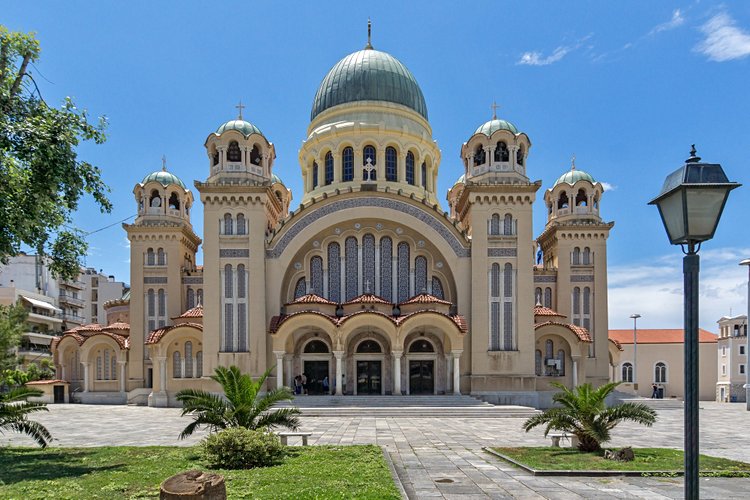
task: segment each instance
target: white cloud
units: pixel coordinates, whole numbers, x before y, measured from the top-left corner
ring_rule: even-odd
[[[675,252],[653,259],[649,262],[639,262],[618,266],[610,265],[608,272],[609,290],[609,328],[631,328],[633,323],[628,317],[634,313],[642,314],[639,324],[644,328],[681,328],[683,324],[683,281],[681,253]],[[722,248],[701,251],[701,261],[699,307],[700,327],[716,332],[716,320],[731,313],[742,314],[747,310],[747,268],[737,264],[750,253],[748,248]]]
[[[750,55],[750,34],[747,32],[737,27],[733,18],[725,12],[720,12],[707,21],[700,29],[705,36],[705,39],[695,46],[695,50],[707,56],[709,60],[722,62],[745,57]]]
[[[125,237],[124,236],[122,246],[125,248],[129,249],[130,247],[130,242],[129,238]]]
[[[612,191],[616,189],[616,186],[613,185],[607,182],[600,181],[605,192],[610,191]]]
[[[649,35],[653,35],[662,32],[674,29],[684,24],[685,23],[685,19],[680,9],[675,9],[670,20],[666,22],[660,24],[654,27],[649,33]]]
[[[522,65],[543,66],[555,63],[561,60],[570,52],[571,47],[559,46],[547,57],[543,57],[541,52],[526,52],[522,54],[517,64]]]

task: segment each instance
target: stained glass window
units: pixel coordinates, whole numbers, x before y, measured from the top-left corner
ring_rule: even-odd
[[[334,179],[334,162],[332,153],[328,152],[325,157],[325,184],[328,185],[332,183]]]
[[[198,351],[196,354],[196,376],[197,378],[201,378],[203,374],[203,355],[202,351]]]
[[[147,293],[148,313],[147,313],[149,317],[151,317],[155,316],[155,294],[153,289],[149,289]]]
[[[110,358],[110,373],[111,375],[110,380],[117,380],[118,376],[117,375],[117,362],[116,357],[113,350],[112,350],[112,354]]]
[[[545,341],[545,357],[549,359],[553,357],[554,348],[553,341],[549,339]]]
[[[157,265],[161,266],[166,265],[166,259],[164,251],[161,247],[157,251]]]
[[[504,350],[513,350],[514,346],[513,341],[513,316],[512,311],[513,307],[513,303],[507,301],[503,303],[504,307],[503,316],[504,325],[503,327],[504,335]]]
[[[490,323],[491,327],[490,344],[490,350],[496,351],[500,349],[500,302],[491,302],[491,314]]]
[[[345,282],[346,286],[345,293],[345,300],[350,300],[354,298],[358,295],[358,277],[359,271],[358,260],[358,243],[356,238],[352,236],[345,239]]]
[[[440,299],[445,299],[443,287],[441,282],[439,278],[433,276],[432,281],[432,295]]]
[[[159,289],[158,294],[158,316],[162,317],[167,315],[166,314],[166,306],[165,293],[164,289]]]
[[[103,375],[102,370],[102,360],[101,351],[97,357],[96,376],[97,381],[98,380],[102,380]]]
[[[375,237],[371,234],[365,234],[362,239],[362,255],[363,261],[362,265],[363,271],[363,292],[368,293],[375,293]]]
[[[231,264],[226,264],[224,271],[224,279],[225,281],[224,286],[225,290],[224,297],[227,298],[233,298],[233,273]]]
[[[376,149],[372,146],[364,146],[363,153],[363,164],[367,164],[367,160],[370,159],[373,166],[376,166],[377,160]],[[377,170],[372,170],[368,179],[366,170],[363,170],[363,179],[376,180],[377,178]]]
[[[155,265],[155,256],[154,252],[152,248],[148,248],[147,252],[146,253],[146,259],[147,265]]]
[[[398,251],[397,262],[397,270],[398,302],[406,301],[410,297],[409,292],[409,275],[410,253],[410,249],[408,243],[402,242],[398,244],[397,251]]]
[[[391,237],[383,237],[380,241],[380,296],[389,301],[392,301],[392,261],[393,243]]]
[[[423,162],[421,166],[421,181],[422,187],[426,189],[427,187],[427,167],[425,162]]]
[[[295,287],[294,298],[294,299],[298,299],[306,294],[306,285],[305,278],[300,278],[297,282]]]
[[[354,176],[354,156],[352,147],[348,147],[343,150],[342,159],[343,176],[342,177],[344,182],[348,181],[352,181]]]
[[[490,221],[490,229],[489,234],[492,235],[499,235],[500,233],[500,218],[498,214],[492,214]]]
[[[238,341],[238,352],[247,352],[247,313],[246,315],[247,304],[243,303],[237,304]]]
[[[195,293],[193,289],[188,287],[187,292],[187,309],[191,309],[191,308],[195,307]]]
[[[356,353],[381,353],[382,349],[379,343],[374,340],[364,340],[357,346]]]
[[[185,378],[193,378],[193,353],[192,351],[193,347],[191,341],[187,341],[185,344],[185,372],[184,374]]]
[[[590,265],[591,263],[591,252],[589,247],[585,247],[583,253],[583,265]]]
[[[584,289],[583,298],[583,314],[585,315],[589,315],[590,313],[590,305],[591,291],[589,287],[585,287]]]
[[[227,162],[242,162],[241,155],[241,151],[237,141],[231,141],[228,147],[227,152]]]
[[[243,214],[239,214],[238,213],[236,222],[237,228],[237,234],[240,235],[245,235],[246,233],[246,223],[245,218]]]
[[[506,263],[504,267],[504,297],[508,298],[513,296],[513,271],[511,263]]]
[[[328,282],[329,294],[328,299],[337,302],[341,302],[341,266],[340,255],[341,253],[340,246],[337,242],[333,242],[328,245]]]
[[[548,308],[552,308],[552,290],[550,287],[546,287],[548,288],[545,288],[544,297],[544,306]]]
[[[312,171],[312,187],[313,189],[317,188],[319,180],[318,177],[318,165],[315,161],[313,164]]]
[[[423,256],[417,256],[415,259],[415,294],[420,293],[427,293],[427,259]]]
[[[319,256],[315,256],[310,259],[311,277],[311,292],[318,295],[323,296],[324,292],[323,287],[323,259]]]
[[[224,215],[224,234],[227,235],[232,235],[233,233],[233,222],[231,214],[228,213]]]
[[[411,185],[414,185],[414,178],[415,174],[414,169],[414,156],[412,152],[408,152],[406,156],[405,165],[406,170],[405,172],[406,178],[406,182]]]
[[[397,179],[397,154],[395,148],[389,146],[386,150],[386,180],[395,182]]]
[[[573,291],[573,302],[572,306],[573,310],[573,323],[578,326],[581,326],[581,320],[580,315],[581,309],[580,307],[581,291],[579,287],[575,287]]]
[[[317,340],[313,340],[305,345],[304,349],[304,353],[315,353],[313,354],[327,353],[329,352],[329,348],[323,341]]]
[[[535,352],[535,373],[538,377],[542,375],[542,351],[537,349]]]
[[[575,265],[580,265],[581,261],[580,260],[580,249],[579,247],[575,247],[573,251],[572,260],[572,264]]]
[[[109,349],[105,349],[103,355],[104,353],[103,359],[104,357],[104,370],[103,379],[105,380],[109,380],[110,378],[110,353]]]
[[[179,351],[173,351],[173,378],[182,378],[181,356]],[[167,388],[162,388],[165,389]]]
[[[503,232],[504,235],[513,235],[513,219],[511,214],[506,214],[504,218],[504,222],[503,227],[504,231]]]
[[[491,267],[491,277],[490,281],[491,297],[500,297],[500,268],[499,264],[495,263]]]
[[[245,267],[242,263],[237,266],[237,298],[246,298],[246,276]]]
[[[224,316],[224,352],[230,352],[234,351],[233,342],[233,304],[229,303],[225,303]]]

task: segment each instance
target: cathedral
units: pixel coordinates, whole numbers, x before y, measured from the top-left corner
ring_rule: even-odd
[[[304,186],[299,205],[291,207],[292,193],[274,172],[276,154],[272,140],[242,116],[224,123],[206,137],[205,178],[188,185],[167,168],[146,175],[133,189],[137,218],[123,226],[131,245],[130,295],[108,304],[108,325],[87,325],[69,330],[52,346],[58,375],[83,402],[177,406],[176,393],[186,388],[220,390],[209,377],[216,367],[234,365],[256,377],[269,370],[268,388],[294,385],[303,378],[307,394],[361,395],[468,394],[496,403],[548,406],[553,381],[571,386],[588,381],[596,385],[608,382],[619,348],[608,340],[607,283],[607,239],[613,224],[600,218],[603,185],[574,165],[548,186],[533,180],[532,140],[513,124],[496,116],[467,133],[459,152],[464,171],[448,192],[445,212],[436,188],[442,154],[433,137],[424,95],[411,72],[393,56],[368,45],[338,61],[324,77],[313,99],[309,125],[297,157]],[[532,207],[541,188],[548,217],[542,234],[533,235]],[[196,195],[203,206],[203,236],[196,235],[190,222]],[[203,248],[203,265],[195,261],[200,244]]]

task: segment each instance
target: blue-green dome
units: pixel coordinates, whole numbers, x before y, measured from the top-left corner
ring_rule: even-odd
[[[273,174],[271,175],[272,183],[278,183],[282,185],[282,186],[286,186],[285,185],[281,179],[275,174]]]
[[[482,125],[476,129],[475,134],[482,133],[489,137],[495,132],[499,130],[506,130],[511,132],[514,134],[518,134],[517,128],[511,123],[505,120],[497,119],[492,119]]]
[[[581,170],[573,169],[560,176],[553,186],[555,186],[562,183],[566,183],[572,185],[581,180],[587,180],[593,184],[596,182],[593,177],[589,174]]]
[[[216,134],[219,135],[226,131],[232,130],[236,130],[240,132],[245,136],[248,136],[252,134],[257,134],[262,135],[262,132],[254,125],[246,121],[241,119],[231,120],[223,124],[217,129]]]
[[[165,187],[171,185],[169,184],[174,184],[178,185],[184,189],[187,189],[186,186],[181,179],[180,179],[175,175],[165,170],[161,170],[152,173],[148,175],[142,180],[141,184],[145,184],[152,181],[156,181],[160,183]]]
[[[368,48],[351,54],[342,59],[329,71],[318,88],[311,111],[311,120],[324,111],[337,105],[345,103],[370,100],[377,101],[385,101],[403,105],[412,109],[427,119],[427,109],[423,94],[412,73],[399,61],[388,53]]]
[[[462,174],[456,181],[454,184],[454,186],[465,183],[465,174]]]

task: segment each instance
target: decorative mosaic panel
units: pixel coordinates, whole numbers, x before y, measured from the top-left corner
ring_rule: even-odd
[[[594,276],[592,275],[572,275],[570,279],[571,282],[593,282],[594,280]]]
[[[328,245],[328,288],[329,293],[327,298],[335,302],[341,302],[341,277],[340,244],[333,242]]]
[[[556,283],[557,279],[558,278],[554,275],[535,275],[534,278],[534,283]]]
[[[487,248],[487,257],[517,257],[517,248]]]
[[[426,212],[422,209],[407,203],[391,199],[367,196],[335,201],[323,207],[314,209],[294,222],[293,226],[281,237],[275,247],[266,251],[267,258],[278,258],[293,239],[305,228],[313,224],[318,220],[327,215],[346,209],[363,207],[392,209],[408,215],[417,219],[434,229],[451,247],[458,257],[470,257],[471,253],[470,248],[464,246],[458,238],[446,227],[446,222],[438,220],[437,216]]]
[[[144,284],[166,284],[169,282],[168,281],[167,277],[144,277]]]
[[[322,257],[318,256],[312,257],[310,262],[311,272],[311,293],[313,293],[322,296],[324,292],[323,287],[323,262]]]
[[[375,237],[371,234],[365,234],[362,239],[362,253],[363,261],[362,265],[363,273],[363,292],[368,293],[374,293],[375,287]]]
[[[408,243],[402,242],[398,244],[397,251],[398,251],[397,260],[397,276],[398,302],[406,301],[409,297],[409,275],[410,253],[410,249]]]
[[[356,238],[352,236],[345,239],[345,300],[350,300],[354,298],[358,295],[358,277],[359,272],[358,251],[358,243]]]
[[[383,237],[380,241],[380,296],[388,301],[392,301],[392,261],[393,243],[391,237]]]
[[[203,277],[201,276],[199,277],[182,277],[182,284],[203,284]]]
[[[294,299],[298,299],[306,294],[306,285],[305,278],[300,278],[297,282],[295,288]],[[321,278],[322,280],[322,275]]]
[[[249,258],[249,249],[220,249],[220,253],[219,258]]]
[[[442,284],[439,278],[433,276],[432,281],[432,295],[440,299],[444,299],[444,292]]]
[[[426,293],[427,289],[427,259],[423,256],[419,256],[415,258],[415,294],[422,293]]]

